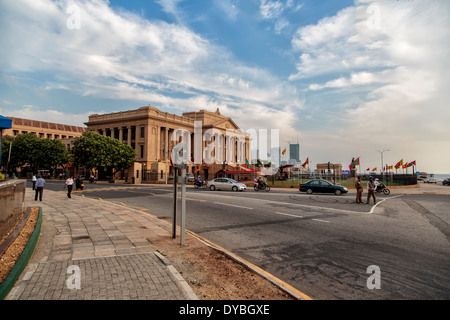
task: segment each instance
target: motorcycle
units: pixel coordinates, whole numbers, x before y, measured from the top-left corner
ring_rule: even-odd
[[[390,190],[383,184],[379,184],[377,188],[376,187],[376,192],[379,193],[384,193],[382,194],[388,195],[390,194]]]
[[[261,184],[255,184],[254,186],[254,190],[256,191],[263,190],[267,192],[271,191],[270,190],[270,187],[268,186],[266,182],[262,182]]]
[[[207,183],[203,181],[202,182],[196,181],[194,184],[194,188],[197,189],[201,188],[206,189],[207,187]]]
[[[82,190],[84,189],[84,185],[83,180],[81,180],[77,179],[75,182],[76,190],[80,190],[78,189]]]
[[[89,179],[89,181],[92,185],[92,183],[96,183],[96,178],[93,176],[92,175]]]

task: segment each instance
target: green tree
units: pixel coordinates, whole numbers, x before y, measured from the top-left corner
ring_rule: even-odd
[[[110,138],[91,131],[87,131],[80,137],[75,139],[72,144],[71,155],[72,153],[74,165],[78,167],[82,166],[91,171],[95,168],[111,168],[115,170],[115,172],[122,171],[130,167],[135,160],[135,151],[129,146],[115,139]]]
[[[2,160],[1,163],[4,168],[8,167],[12,167],[8,164],[8,159],[9,155],[10,147],[12,148],[12,144],[10,144],[14,141],[14,137],[7,135],[6,134],[3,138],[1,160]]]
[[[45,139],[41,139],[40,143],[40,154],[37,162],[40,168],[52,168],[56,169],[57,166],[61,166],[64,167],[69,161],[69,154],[65,145],[61,141],[57,140]]]
[[[10,169],[15,167],[24,166],[28,164],[34,170],[38,169],[39,165],[38,161],[40,154],[40,140],[35,134],[29,133],[27,134],[21,134],[15,137],[12,144],[11,149],[11,155],[9,165],[8,165]],[[3,148],[3,153],[7,151],[9,152],[9,145],[8,148]]]
[[[7,167],[10,169],[21,166],[29,165],[34,172],[36,172],[40,169],[48,169],[55,168],[58,166],[64,166],[68,161],[68,152],[65,146],[61,141],[57,140],[44,139],[38,138],[34,133],[30,133],[26,134],[20,134],[14,138],[5,135],[2,148],[2,164],[6,166],[8,159],[10,146],[11,144],[11,156]]]

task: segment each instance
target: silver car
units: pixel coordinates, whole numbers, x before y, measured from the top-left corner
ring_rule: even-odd
[[[217,178],[207,182],[210,189],[211,190],[226,190],[241,191],[245,191],[247,186],[234,180],[229,178]]]

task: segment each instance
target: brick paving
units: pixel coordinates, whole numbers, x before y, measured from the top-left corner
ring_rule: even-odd
[[[156,252],[156,248],[147,241],[148,236],[155,234],[166,237],[170,236],[168,230],[162,226],[162,222],[141,212],[105,201],[90,199],[78,196],[68,199],[64,193],[45,190],[42,202],[35,202],[31,189],[26,189],[26,207],[41,206],[43,213],[43,222],[39,241],[28,265],[6,299],[15,300],[179,300],[197,299],[194,293],[176,270],[171,266],[169,261]],[[74,284],[79,283],[79,288]]]

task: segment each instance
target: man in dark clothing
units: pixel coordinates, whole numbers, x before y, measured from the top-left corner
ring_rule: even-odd
[[[42,177],[40,174],[36,182],[35,189],[35,200],[36,202],[39,196],[39,200],[42,201],[42,196],[45,183],[45,181]]]

